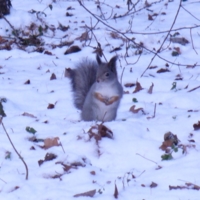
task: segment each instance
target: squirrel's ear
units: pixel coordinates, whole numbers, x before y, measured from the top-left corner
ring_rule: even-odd
[[[115,66],[116,64],[116,62],[118,58],[118,56],[115,56],[111,58],[109,62],[110,67],[111,66]]]
[[[115,56],[111,58],[108,64],[108,66],[111,70],[112,71],[116,74],[117,74],[116,69],[116,62],[118,58],[118,56]]]
[[[97,53],[96,58],[96,59],[99,65],[103,64],[102,63],[101,59]]]

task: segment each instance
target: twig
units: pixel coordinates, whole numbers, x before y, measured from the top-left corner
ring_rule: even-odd
[[[7,182],[0,178],[0,180],[6,184],[7,184]]]
[[[22,161],[26,169],[26,180],[28,180],[28,167],[22,156],[19,154],[12,141],[7,131],[6,130],[6,129],[3,122],[3,117],[0,118],[0,123],[1,123],[4,130],[12,146],[14,150]]]
[[[0,17],[2,17],[9,25],[13,30],[14,31],[16,31],[14,27],[6,18],[2,13],[0,13]]]
[[[198,54],[195,48],[194,49],[194,45],[192,35],[192,29],[190,29],[190,35],[193,49],[197,55],[198,55]]]
[[[60,140],[60,144],[64,153],[65,153],[65,151],[61,142]]]
[[[124,66],[121,74],[120,82],[122,85],[122,80],[125,69],[125,68]]]
[[[151,32],[134,32],[132,31],[131,33],[136,35],[140,34],[138,35],[150,35],[161,34],[166,33],[170,30],[166,30],[165,31]],[[176,32],[182,30],[192,29],[199,28],[200,26],[200,25],[194,25],[196,26],[186,27],[182,27],[174,29],[171,30],[171,32]]]
[[[154,163],[160,168],[161,168],[160,164],[159,166],[158,163],[152,160],[145,157],[138,153],[135,154],[138,155],[145,159]]]
[[[200,86],[198,86],[188,91],[189,92],[191,92],[199,88],[200,88]]]
[[[157,55],[159,52],[160,54],[160,52],[162,48],[170,33],[175,23],[179,13],[181,6],[182,0],[180,0],[178,9],[175,16],[174,20],[170,28],[170,29],[167,34],[162,43],[160,47],[154,55],[151,60],[148,66],[142,74],[141,77],[142,77],[149,68],[151,65],[151,64]]]
[[[185,8],[181,5],[182,8],[193,17],[197,20],[200,21],[200,19],[199,19],[190,12]]]
[[[136,47],[141,48],[141,44],[139,44],[135,42],[124,33],[119,31],[113,27],[106,23],[102,20],[100,19],[85,6],[81,1],[82,0],[78,0],[79,4],[89,13],[97,20],[110,29],[116,32],[121,35],[135,45]],[[155,51],[151,50],[144,46],[142,46],[142,48],[153,54],[154,54],[154,58],[153,59],[157,56],[159,58],[170,64],[182,66],[188,66],[188,64],[173,63],[173,62],[164,58],[157,53],[159,52],[153,52]],[[169,34],[169,32],[182,29],[187,29],[196,28],[200,27],[200,25],[192,27],[186,28],[172,29],[173,26],[172,26],[170,30],[166,31],[164,31],[164,33],[167,32],[168,34],[166,35],[170,35]],[[163,41],[165,42],[167,38],[166,36],[166,39]],[[135,33],[138,34],[142,34],[140,33]],[[148,33],[151,34],[155,34],[153,33]],[[146,70],[148,69],[150,65],[149,65],[147,69]],[[200,66],[200,65],[196,65],[196,66]],[[175,23],[175,19],[174,22],[173,24]],[[180,4],[181,2],[181,0],[180,0]],[[179,8],[180,10],[180,5]],[[178,11],[177,14],[178,16]],[[160,50],[162,47],[161,45],[161,47]],[[160,33],[162,33],[161,31]],[[152,61],[151,62],[152,64]]]
[[[145,171],[145,170],[138,175],[140,176],[137,176],[137,178],[141,176]]]
[[[156,112],[156,104],[155,102],[154,109],[154,113],[152,117],[153,118],[155,118]]]

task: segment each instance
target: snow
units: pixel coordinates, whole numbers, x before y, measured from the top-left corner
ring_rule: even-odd
[[[178,9],[179,1],[158,1],[147,9],[143,9],[145,1],[139,1],[135,10],[141,9],[133,15],[112,19],[115,13],[119,16],[127,12],[127,6],[126,1],[92,1],[86,0],[82,1],[85,7],[97,16],[101,16],[100,20],[114,28],[112,29],[99,22],[89,13],[76,1],[59,0],[55,1],[45,0],[12,0],[11,14],[4,17],[16,28],[28,32],[31,23],[35,23],[37,27],[47,25],[55,30],[48,29],[41,37],[44,43],[44,49],[52,53],[52,55],[37,52],[35,46],[29,46],[22,50],[15,44],[11,44],[12,50],[0,49],[0,98],[6,98],[7,102],[1,102],[7,116],[3,118],[3,123],[14,145],[27,164],[29,175],[28,180],[25,180],[26,174],[25,167],[11,145],[1,124],[0,127],[0,200],[26,199],[53,200],[75,199],[74,195],[97,189],[93,199],[104,200],[114,199],[115,184],[118,190],[118,199],[129,200],[135,199],[156,200],[199,200],[199,191],[191,188],[175,189],[169,190],[169,186],[186,186],[185,182],[200,186],[200,161],[199,157],[200,143],[200,137],[199,130],[194,130],[193,124],[198,123],[200,109],[199,105],[200,89],[189,91],[200,85],[199,59],[200,49],[199,36],[200,28],[187,29],[177,30],[170,33],[180,32],[179,37],[186,38],[190,42],[184,46],[177,43],[171,43],[168,38],[163,46],[164,50],[158,55],[167,60],[156,57],[150,66],[158,66],[154,69],[148,69],[142,77],[140,76],[148,66],[154,54],[144,49],[140,59],[135,54],[136,49],[130,41],[128,53],[129,57],[125,59],[126,45],[122,39],[115,39],[110,36],[111,31],[118,30],[130,38],[134,38],[137,43],[142,42],[146,48],[152,51],[159,48],[168,32],[157,34],[155,32],[170,30],[171,26]],[[97,143],[94,138],[89,138],[88,130],[99,122],[85,122],[80,120],[80,112],[74,107],[70,80],[64,76],[65,68],[74,68],[79,61],[85,57],[94,60],[95,56],[94,49],[99,41],[107,60],[117,54],[119,58],[118,65],[119,81],[123,72],[122,83],[124,91],[130,91],[122,98],[116,121],[103,123],[113,132],[113,139],[103,138]],[[199,26],[198,12],[199,1],[194,0],[190,1],[182,1],[182,6],[190,12],[181,9],[173,29],[185,27]],[[164,134],[170,131],[176,135],[182,144],[187,146],[186,153],[182,153],[182,149],[172,153],[173,159],[162,161],[161,157],[165,152],[159,149],[164,140]],[[32,127],[37,131],[35,135],[37,139],[53,138],[58,137],[63,146],[54,146],[45,150],[42,141],[36,142],[28,141],[34,135],[26,131],[26,127]],[[64,55],[67,46],[53,48],[52,45],[59,44],[64,41],[72,41],[82,49],[80,52]],[[16,37],[12,35],[12,29],[5,19],[0,19],[0,37],[7,39]],[[95,26],[92,37],[91,41],[81,41],[77,39],[86,31],[85,26]],[[129,83],[136,83],[137,80],[144,89],[133,94],[135,87],[128,88],[123,85]],[[56,155],[55,159],[45,162],[39,166],[38,161],[44,160],[46,153],[52,153]],[[133,113],[128,110],[134,105],[138,108],[143,108],[143,112]],[[173,57],[171,54],[175,47],[180,47],[181,55]],[[65,32],[58,29],[59,23],[70,28]],[[155,13],[159,14],[153,21],[148,20],[148,14],[153,15]],[[168,68],[170,72],[156,73],[160,68]],[[111,53],[109,52],[120,45],[122,50]],[[64,171],[62,164],[72,166],[68,171]],[[148,90],[153,82],[153,92],[149,95]],[[53,72],[56,76],[56,80],[49,80]],[[38,16],[29,12],[30,10],[38,11]],[[132,32],[138,33],[155,33],[147,35],[130,33]],[[54,109],[48,109],[49,104],[55,105]],[[176,89],[171,89],[174,82],[176,82]],[[97,8],[97,2],[100,2],[101,10]],[[178,74],[183,80],[175,80]],[[67,18],[66,12],[74,15]],[[185,66],[197,64],[194,68]],[[5,158],[10,151],[11,158]],[[151,186],[152,182],[157,183],[156,187]],[[25,84],[26,80],[30,80],[30,84]],[[90,199],[82,196],[78,199]],[[157,108],[154,117],[155,103]],[[58,178],[52,178],[57,175],[62,175]],[[133,98],[137,99],[137,103],[133,102]],[[27,112],[30,116],[22,115]],[[148,4],[156,0],[149,0]],[[165,16],[159,13],[165,12]],[[171,63],[179,63],[179,66]],[[52,9],[48,6],[52,4]]]

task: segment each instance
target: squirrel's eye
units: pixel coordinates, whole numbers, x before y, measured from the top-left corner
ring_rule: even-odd
[[[108,72],[104,75],[107,77],[109,77],[109,73]]]

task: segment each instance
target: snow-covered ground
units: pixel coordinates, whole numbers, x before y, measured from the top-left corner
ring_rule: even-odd
[[[92,1],[82,0],[82,7],[78,1],[56,0],[31,0],[27,1],[17,0],[12,0],[11,13],[0,20],[0,96],[4,110],[7,116],[3,118],[3,123],[14,145],[28,166],[28,180],[26,180],[26,169],[11,145],[1,124],[0,126],[0,200],[28,199],[51,200],[66,200],[74,199],[76,194],[82,199],[92,198],[107,200],[116,198],[126,200],[199,200],[200,185],[200,130],[194,130],[193,124],[197,124],[200,119],[200,85],[200,23],[199,12],[200,2],[196,0],[181,1],[181,6],[179,10],[180,1],[164,1],[160,0],[138,1],[135,7],[128,12],[127,1],[118,0],[114,1]],[[85,57],[94,60],[98,41],[107,60],[117,54],[119,58],[118,65],[119,79],[122,83],[125,93],[121,102],[116,120],[103,124],[113,132],[113,139],[105,137],[98,141],[89,137],[88,130],[101,122],[85,122],[80,120],[80,113],[73,104],[72,92],[69,79],[65,75],[65,68],[74,68],[79,61]],[[172,160],[162,160],[161,156],[167,153],[159,148],[164,141],[164,136],[167,132],[171,132],[171,137],[178,136],[178,153],[171,149]],[[80,47],[81,51],[74,53],[64,54],[69,47],[67,42]],[[127,82],[135,84],[139,82],[143,89],[134,93],[135,87],[126,87]],[[42,163],[47,153],[54,154],[56,158]],[[159,54],[154,58],[155,52],[159,49],[166,37],[171,27],[172,30],[163,45]],[[135,104],[135,109],[142,108],[134,113],[128,110]],[[173,38],[184,38],[181,43],[175,43]],[[37,130],[35,134],[28,132],[27,127]],[[28,46],[20,44],[26,40],[19,39],[27,39]],[[48,144],[48,138],[52,139],[54,145]],[[148,92],[153,82],[152,94]],[[167,72],[157,73],[161,69],[167,70]],[[56,79],[52,80],[51,75],[55,73]],[[178,15],[173,26],[174,19],[177,13]],[[147,68],[153,57],[153,63]],[[135,43],[142,45],[139,49]],[[180,55],[174,57],[171,53]],[[121,48],[117,52],[114,48]],[[142,54],[137,53],[143,49]]]

